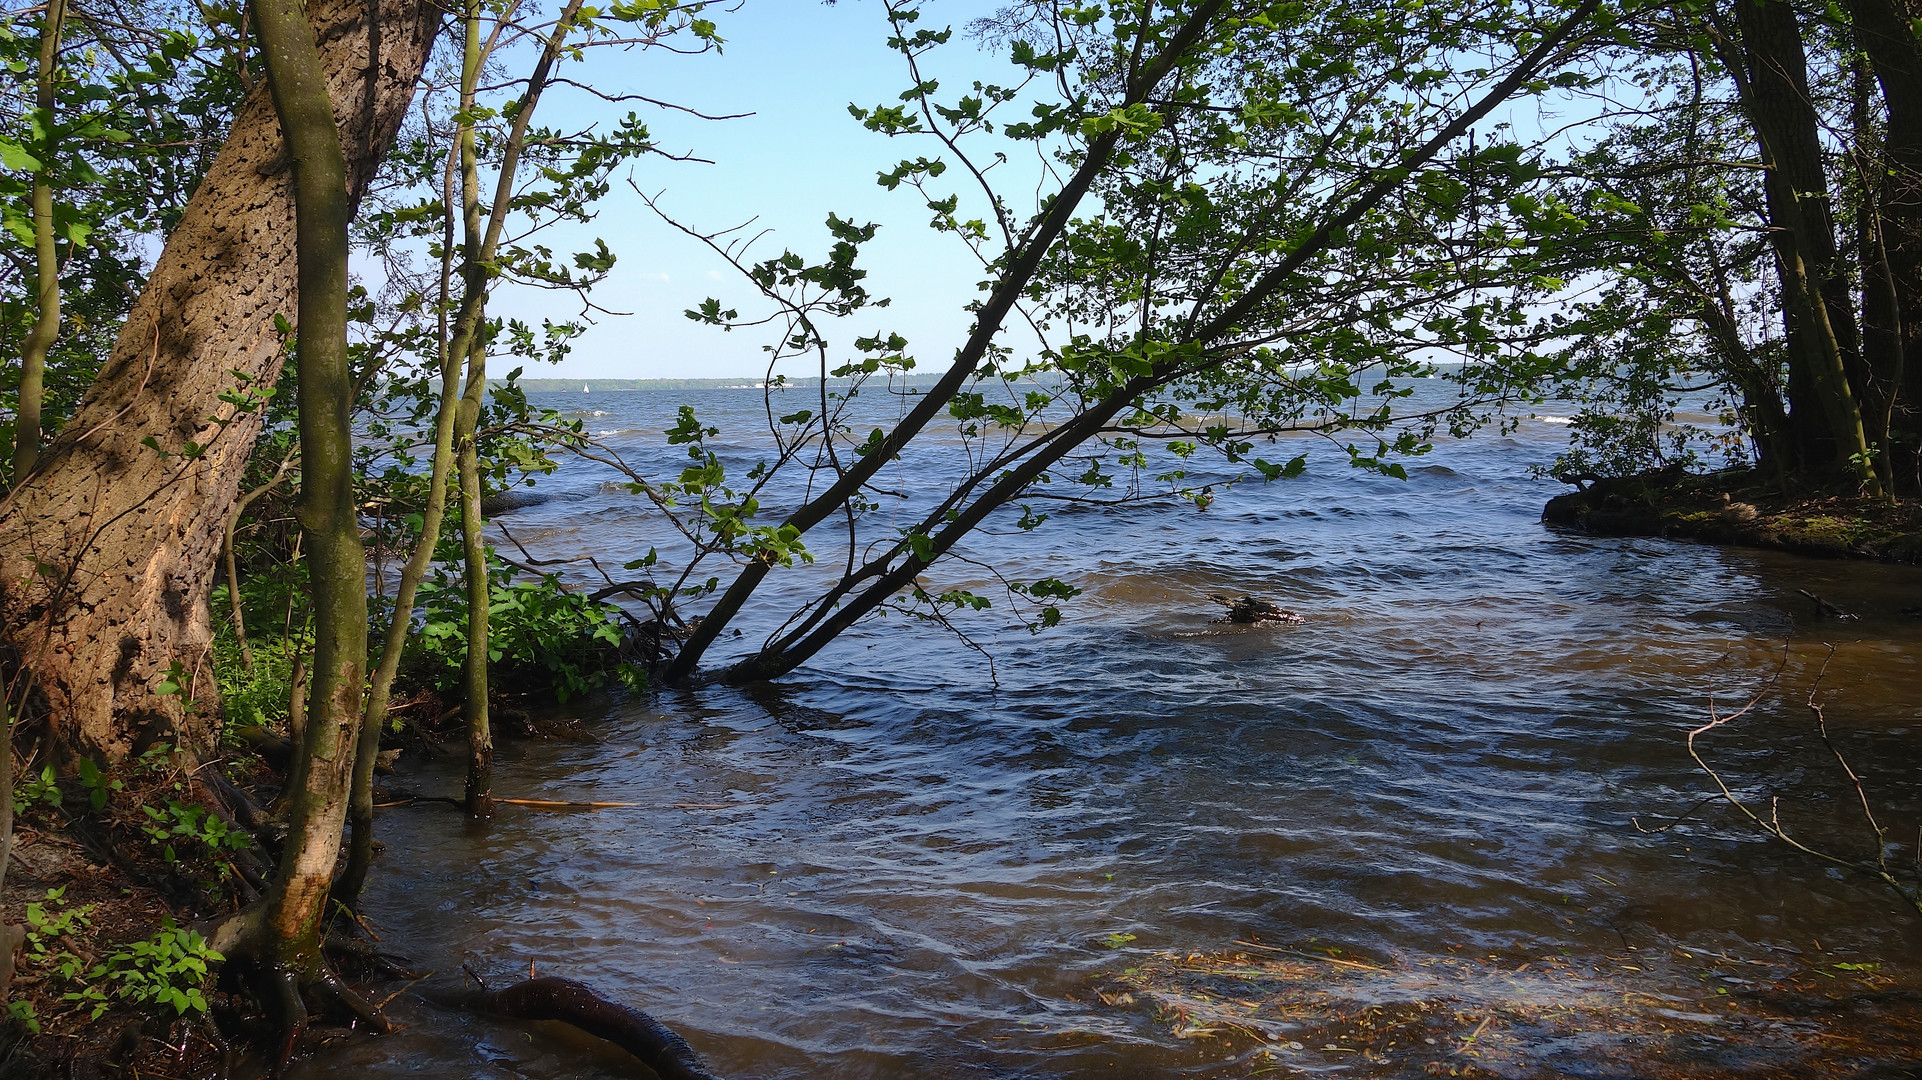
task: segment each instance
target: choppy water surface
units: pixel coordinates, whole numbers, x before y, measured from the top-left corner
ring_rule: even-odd
[[[1733,786],[1811,841],[1857,857],[1874,846],[1802,703],[1833,642],[1823,688],[1835,741],[1863,774],[1899,868],[1916,856],[1918,676],[1922,572],[1656,541],[1597,539],[1551,531],[1537,517],[1557,485],[1528,478],[1566,429],[1530,420],[1512,436],[1444,445],[1395,482],[1324,460],[1298,481],[1235,488],[1204,513],[1188,505],[1061,513],[1034,534],[982,536],[973,546],[1018,577],[1059,576],[1085,589],[1061,627],[1040,635],[972,626],[995,666],[938,631],[897,618],[865,625],[779,685],[590,699],[561,709],[586,721],[595,742],[507,742],[495,780],[500,795],[645,804],[595,813],[508,809],[482,827],[432,805],[387,810],[369,912],[387,941],[425,970],[573,975],[661,1016],[733,1078],[1414,1075],[1631,1075],[1661,1065],[1694,1075],[1898,1067],[1912,1057],[1921,921],[1881,886],[1760,840],[1719,803],[1682,746],[1687,730],[1755,692],[1786,657],[1779,696],[1703,744]],[[564,1077],[629,1075],[627,1058],[561,1029],[460,1018],[406,996],[393,1005],[406,1031],[316,1058],[307,1075]],[[560,497],[503,519],[536,555],[630,559],[667,540],[664,527],[593,468],[572,466],[542,484]],[[761,394],[744,390],[554,396],[640,462],[667,467],[660,431],[690,402],[747,456]],[[1297,627],[1215,625],[1209,592],[1257,593],[1307,616]],[[945,484],[942,448],[903,461],[891,480],[919,492]],[[457,791],[457,761],[416,763],[396,786]],[[1862,615],[1860,622],[1818,621],[1801,588]]]

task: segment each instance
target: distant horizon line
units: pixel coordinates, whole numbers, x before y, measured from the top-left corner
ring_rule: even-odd
[[[764,389],[770,384],[765,376],[741,376],[732,378],[606,378],[586,377],[564,378],[549,377],[516,379],[515,384],[526,390],[540,392],[560,391],[578,392],[577,387],[605,390],[676,389]],[[781,384],[789,387],[814,386],[821,382],[820,376],[789,376]],[[937,382],[941,373],[918,373],[907,376],[909,384]],[[489,386],[507,385],[506,379],[489,378]],[[827,382],[831,385],[852,382],[848,379],[830,378]]]

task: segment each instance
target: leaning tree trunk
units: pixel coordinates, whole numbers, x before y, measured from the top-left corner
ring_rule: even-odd
[[[220,553],[221,530],[261,423],[261,411],[236,405],[237,390],[272,387],[285,354],[276,318],[294,319],[296,267],[290,172],[272,102],[264,84],[246,100],[223,147],[168,241],[110,356],[69,424],[43,454],[32,476],[0,508],[0,616],[15,663],[32,679],[58,758],[117,758],[144,741],[171,736],[186,747],[208,748],[213,708],[185,709],[187,698],[212,699],[207,679],[194,678],[190,695],[159,697],[151,689],[175,664],[198,675],[212,635],[208,596]],[[312,0],[308,6],[345,155],[350,203],[364,192],[411,102],[442,8],[422,0]]]

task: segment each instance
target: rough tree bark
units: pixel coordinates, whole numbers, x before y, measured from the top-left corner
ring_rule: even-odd
[[[78,754],[112,760],[150,740],[172,737],[188,748],[208,748],[212,708],[186,713],[180,696],[156,697],[150,688],[176,663],[197,674],[212,636],[208,596],[219,556],[222,529],[261,419],[225,400],[238,385],[271,386],[284,356],[275,316],[292,317],[296,270],[290,178],[274,108],[263,85],[242,105],[230,135],[171,236],[102,371],[61,435],[47,448],[33,474],[0,507],[0,619],[15,662],[32,680],[57,758],[70,763]],[[313,0],[308,8],[345,152],[350,202],[364,192],[412,99],[442,9],[424,0]],[[193,694],[211,698],[208,679],[195,678]]]

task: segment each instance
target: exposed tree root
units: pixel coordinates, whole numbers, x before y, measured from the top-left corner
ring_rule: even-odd
[[[564,978],[543,977],[530,979],[468,1000],[471,1006],[495,1015],[530,1020],[549,1020],[563,1022],[619,1046],[651,1068],[663,1080],[720,1080],[687,1041],[646,1013],[606,999],[584,984]]]
[[[321,952],[297,953],[291,958],[277,955],[263,926],[262,909],[256,905],[223,920],[206,934],[210,944],[227,957],[223,968],[247,986],[273,1025],[274,1037],[272,1059],[278,1073],[289,1061],[311,1021],[310,999],[317,1013],[331,1013],[349,1019],[356,1027],[379,1035],[391,1031],[391,1025],[380,1008],[347,985],[330,966],[325,953],[336,949],[359,959],[375,955],[371,949],[350,948],[344,939],[329,940]]]

